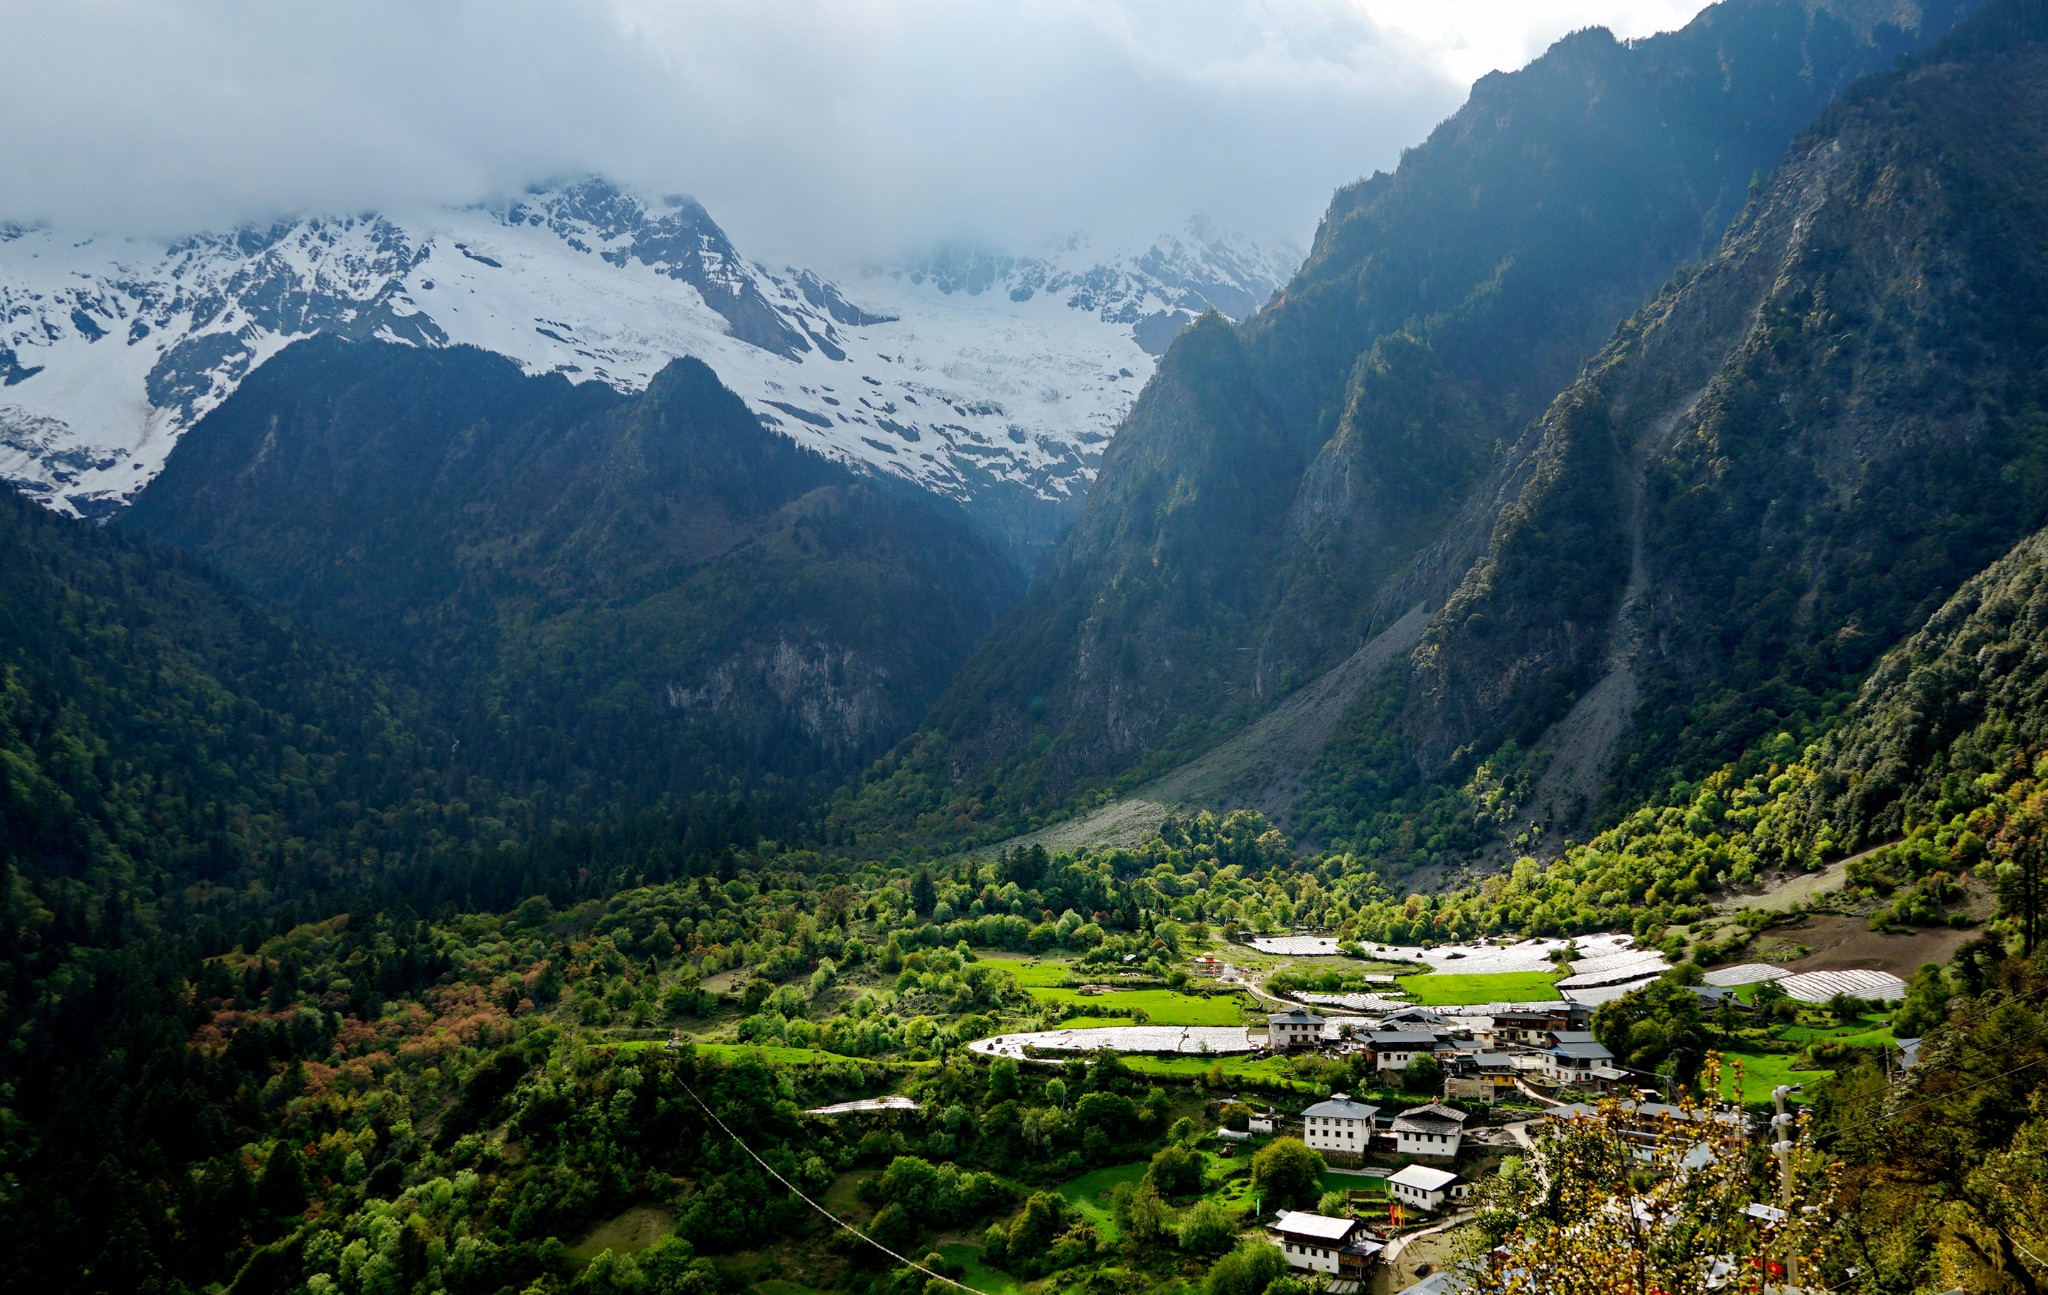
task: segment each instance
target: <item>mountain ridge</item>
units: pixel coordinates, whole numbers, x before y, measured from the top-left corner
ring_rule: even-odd
[[[1016,823],[1162,774],[1342,661],[1420,601],[1436,612],[1488,553],[1493,528],[1544,466],[1534,421],[1626,319],[1692,260],[1709,255],[1756,179],[1845,87],[1942,35],[1969,4],[1903,12],[1880,5],[1737,0],[1712,7],[1681,31],[1623,45],[1601,31],[1570,36],[1522,71],[1493,77],[1394,172],[1340,190],[1300,273],[1258,314],[1219,337],[1190,329],[1167,354],[1114,443],[1083,516],[1007,626],[968,666],[924,733],[875,782],[916,805],[955,799]],[[1613,452],[1581,438],[1569,447],[1582,462],[1556,479],[1579,490]],[[1223,529],[1193,501],[1238,497],[1257,500]],[[1594,627],[1551,624],[1568,656],[1580,654]],[[1252,475],[1217,446],[1240,438],[1260,446]],[[1125,640],[1117,655],[1086,650],[1099,625]],[[1547,727],[1549,702],[1533,695],[1525,742]],[[1586,550],[1595,564],[1627,559],[1626,545]]]
[[[754,790],[833,776],[893,743],[1016,593],[1019,579],[1005,557],[945,503],[905,483],[863,476],[765,428],[701,361],[673,360],[636,396],[555,376],[527,377],[511,359],[465,347],[421,349],[321,337],[296,343],[199,422],[116,525],[203,557],[308,628],[448,698],[445,722],[464,744],[575,800],[609,804],[608,786],[630,788],[624,804],[656,804],[714,789]]]
[[[63,510],[110,516],[158,470],[178,436],[291,341],[321,332],[434,347],[464,342],[516,358],[524,368],[638,391],[669,358],[692,354],[712,365],[768,426],[846,463],[907,480],[971,507],[1029,553],[1058,534],[1092,476],[1100,449],[1172,330],[1217,301],[1254,308],[1292,265],[1288,255],[1197,226],[1139,249],[1095,248],[1076,238],[1033,258],[955,249],[901,267],[867,266],[849,290],[811,269],[771,269],[746,257],[701,205],[687,198],[642,196],[593,177],[531,190],[507,202],[408,214],[313,217],[167,241],[77,238],[55,229],[7,225],[0,239],[0,474]]]

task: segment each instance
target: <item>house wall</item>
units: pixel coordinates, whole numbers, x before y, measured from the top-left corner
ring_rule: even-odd
[[[1440,1135],[1402,1131],[1397,1134],[1397,1148],[1401,1154],[1453,1158],[1458,1152],[1462,1139],[1462,1134]]]
[[[1332,1123],[1304,1123],[1304,1142],[1312,1149],[1364,1154],[1369,1149],[1372,1130],[1371,1122],[1328,1117]]]
[[[1427,1192],[1402,1184],[1390,1184],[1392,1194],[1403,1203],[1434,1211],[1442,1204],[1445,1195],[1441,1190]]]
[[[1296,1241],[1282,1237],[1282,1247],[1290,1266],[1319,1272],[1336,1273],[1339,1265],[1337,1249],[1308,1242]]]

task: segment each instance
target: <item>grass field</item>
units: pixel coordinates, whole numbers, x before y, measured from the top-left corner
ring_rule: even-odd
[[[1289,1077],[1280,1059],[1235,1054],[1215,1057],[1181,1056],[1167,1058],[1144,1056],[1124,1056],[1120,1058],[1125,1067],[1138,1074],[1170,1076],[1199,1079],[1208,1075],[1213,1067],[1220,1067],[1227,1079],[1285,1087],[1306,1093],[1317,1092],[1313,1085]]]
[[[1028,988],[1063,986],[1070,978],[1073,972],[1068,964],[1054,961],[1029,961],[1013,955],[982,954],[982,960],[992,965],[1001,967],[1012,975],[1020,985]]]
[[[1495,1002],[1550,1001],[1560,999],[1553,974],[1541,972],[1512,972],[1488,974],[1431,973],[1404,977],[1397,984],[1423,1005],[1463,1005]]]
[[[580,1263],[588,1263],[606,1249],[618,1256],[638,1254],[673,1234],[676,1222],[671,1211],[657,1206],[636,1206],[597,1227],[567,1251],[569,1257]]]
[[[1723,1080],[1723,1093],[1747,1104],[1770,1102],[1773,1088],[1779,1085],[1808,1083],[1831,1074],[1827,1071],[1801,1071],[1792,1069],[1793,1054],[1729,1052],[1723,1055],[1729,1063],[1739,1062],[1743,1068],[1740,1092],[1735,1093],[1733,1075],[1725,1076]]]
[[[1372,1191],[1385,1193],[1388,1189],[1385,1179],[1378,1177],[1325,1171],[1319,1179],[1322,1191]]]
[[[979,1248],[966,1242],[954,1242],[939,1246],[939,1252],[944,1259],[963,1268],[962,1283],[987,1295],[1022,1295],[1023,1287],[1015,1278],[987,1266],[982,1260]]]
[[[1186,995],[1164,989],[1122,990],[1084,996],[1074,989],[1032,988],[1029,993],[1041,1002],[1062,1004],[1084,1014],[1103,1009],[1143,1009],[1151,1025],[1226,1026],[1244,1023],[1243,999],[1234,995],[1209,998]]]
[[[1056,1192],[1071,1203],[1098,1231],[1105,1242],[1114,1242],[1121,1236],[1112,1214],[1109,1197],[1113,1189],[1120,1184],[1130,1184],[1134,1189],[1148,1168],[1148,1162],[1136,1162],[1092,1171],[1055,1188]]]
[[[1886,1018],[1882,1016],[1865,1016],[1849,1026],[1819,1027],[1800,1025],[1788,1026],[1778,1032],[1778,1037],[1786,1041],[1803,1044],[1825,1041],[1856,1047],[1874,1048],[1883,1045],[1895,1045],[1897,1040]]]

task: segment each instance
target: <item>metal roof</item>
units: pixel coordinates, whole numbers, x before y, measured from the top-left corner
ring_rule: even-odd
[[[1314,1104],[1303,1111],[1303,1117],[1322,1117],[1361,1120],[1371,1120],[1377,1113],[1379,1107],[1353,1101],[1341,1095],[1333,1095],[1331,1099]]]
[[[1391,1186],[1396,1184],[1427,1192],[1440,1190],[1456,1180],[1459,1175],[1446,1170],[1415,1164],[1411,1164],[1386,1179]]]
[[[1598,1060],[1613,1060],[1613,1053],[1595,1041],[1563,1043],[1547,1050],[1554,1054],[1575,1059]]]
[[[1466,1113],[1439,1103],[1431,1104],[1401,1112],[1395,1116],[1392,1127],[1399,1131],[1406,1124],[1423,1125],[1449,1123],[1461,1127],[1468,1118]]]
[[[1298,1211],[1285,1211],[1273,1225],[1274,1229],[1290,1236],[1305,1237],[1335,1243],[1344,1241],[1359,1224],[1355,1219],[1337,1218]]]

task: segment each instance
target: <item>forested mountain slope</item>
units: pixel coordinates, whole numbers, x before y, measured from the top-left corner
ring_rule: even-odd
[[[2048,52],[2038,23],[2005,24],[1999,11],[1895,75],[1861,86],[1829,111],[1745,212],[1710,263],[1640,312],[1529,432],[1533,447],[1513,472],[1486,550],[1439,613],[1411,658],[1396,729],[1425,777],[1458,777],[1502,742],[1556,750],[1565,769],[1531,793],[1540,799],[1563,787],[1598,798],[1615,755],[1614,786],[1638,794],[1720,764],[1777,727],[1812,718],[1969,578],[2048,518],[2048,389],[2037,360],[2048,339],[2048,244],[2038,236],[2048,212]],[[1544,803],[1538,818],[1567,818],[1570,806]]]
[[[1789,139],[1852,80],[1941,35],[1968,6],[1815,5],[1729,0],[1678,32],[1623,46],[1598,30],[1571,36],[1523,71],[1482,80],[1467,106],[1387,174],[1340,192],[1300,274],[1267,309],[1237,328],[1215,318],[1179,339],[1112,445],[1086,513],[1021,607],[964,671],[913,750],[888,773],[889,795],[1007,815],[1054,810],[1081,789],[1180,758],[1345,657],[1419,601],[1443,599],[1485,547],[1492,517],[1514,494],[1520,432],[1622,320],[1684,263],[1708,254],[1758,176],[1778,162]]]
[[[162,473],[118,524],[198,553],[300,621],[431,688],[453,738],[522,794],[546,793],[583,806],[642,806],[730,785],[755,788],[836,776],[882,750],[908,729],[1016,593],[1020,579],[983,539],[914,488],[862,477],[772,433],[699,362],[675,361],[639,396],[520,374],[510,360],[465,348],[431,351],[320,339],[298,345],[261,369],[182,440]]]

